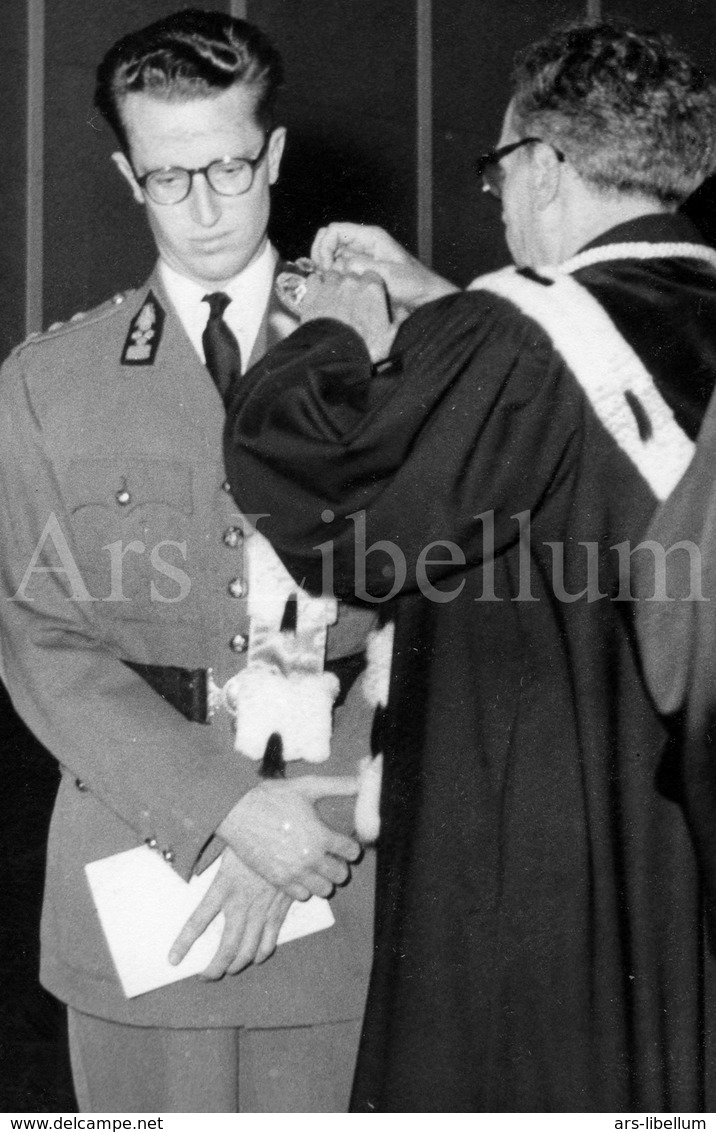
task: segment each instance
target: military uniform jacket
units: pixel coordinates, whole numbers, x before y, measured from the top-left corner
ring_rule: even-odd
[[[712,1110],[714,1004],[707,1002],[701,897],[693,851],[675,790],[669,738],[644,685],[634,637],[628,554],[643,536],[658,499],[598,397],[591,398],[541,325],[504,296],[486,289],[426,304],[400,327],[392,350],[396,364],[373,377],[365,344],[349,327],[327,320],[307,323],[256,366],[227,415],[227,468],[243,506],[271,512],[269,536],[295,574],[320,586],[322,564],[314,547],[331,539],[336,593],[395,593],[396,641],[387,721],[376,913],[376,953],[351,1110],[383,1112]],[[688,445],[694,439],[716,378],[716,276],[710,250],[682,259],[673,245],[699,242],[698,234],[679,217],[655,216],[620,226],[588,248],[574,278],[632,348]],[[616,423],[627,421],[645,452],[659,433],[648,400],[632,391],[609,399]],[[551,279],[527,274],[521,284],[546,297]],[[606,364],[613,335],[586,359]]]
[[[190,722],[122,662],[211,669],[221,685],[242,666],[248,629],[243,562],[244,521],[224,483],[221,444],[224,410],[219,394],[177,320],[156,272],[145,286],[20,346],[5,363],[0,380],[0,537],[2,541],[2,652],[4,676],[16,709],[63,769],[51,826],[43,913],[41,977],[46,988],[78,1010],[120,1021],[157,1026],[292,1025],[360,1016],[370,950],[371,869],[366,863],[333,901],[336,927],[280,947],[267,963],[215,984],[193,978],[127,1001],[121,992],[82,871],[85,863],[149,841],[186,879],[221,850],[212,833],[240,796],[257,783],[257,764],[233,751],[231,716],[220,711],[208,725]],[[353,773],[370,724],[369,714],[357,684],[335,718],[333,756],[315,769],[322,773]],[[328,653],[349,655],[363,648],[364,627],[348,618],[333,631]],[[255,358],[278,337],[271,305],[254,353]],[[344,802],[335,801],[330,821],[349,823]],[[311,773],[309,765],[293,763],[292,773]]]

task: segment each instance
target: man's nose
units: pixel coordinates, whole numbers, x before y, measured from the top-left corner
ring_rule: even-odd
[[[193,220],[203,227],[212,227],[218,220],[221,214],[221,201],[209,184],[205,174],[197,172],[194,176],[189,200],[190,204],[190,212]]]

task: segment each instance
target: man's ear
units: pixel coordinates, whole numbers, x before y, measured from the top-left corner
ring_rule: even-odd
[[[553,202],[559,191],[563,170],[563,166],[553,148],[544,142],[534,146],[532,157],[534,201],[538,208],[543,209],[549,206]]]
[[[268,159],[269,184],[274,184],[278,179],[280,165],[284,149],[286,137],[286,131],[285,127],[278,127],[273,130],[269,143]]]
[[[136,180],[130,164],[125,154],[121,151],[117,151],[112,154],[112,159],[118,169],[130,186],[133,195],[136,202],[140,204],[144,204],[144,197],[140,187]]]

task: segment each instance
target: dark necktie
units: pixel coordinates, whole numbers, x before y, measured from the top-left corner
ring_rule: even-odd
[[[202,336],[206,365],[222,397],[226,402],[228,392],[234,379],[241,375],[241,354],[237,340],[222,315],[231,301],[230,297],[222,291],[204,296],[202,301],[207,302],[210,310],[208,321]]]

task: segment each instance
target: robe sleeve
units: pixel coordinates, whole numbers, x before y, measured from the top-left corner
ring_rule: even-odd
[[[503,300],[485,293],[452,295],[420,309],[400,327],[392,352],[392,367],[375,375],[362,339],[346,325],[326,318],[306,323],[249,372],[232,396],[224,439],[227,474],[237,500],[245,512],[264,515],[259,524],[298,581],[315,591],[330,590],[347,600],[372,601],[421,588],[426,569],[431,585],[512,545],[517,537],[516,513],[540,509],[578,460],[577,432],[585,405],[577,386],[542,330]]]

